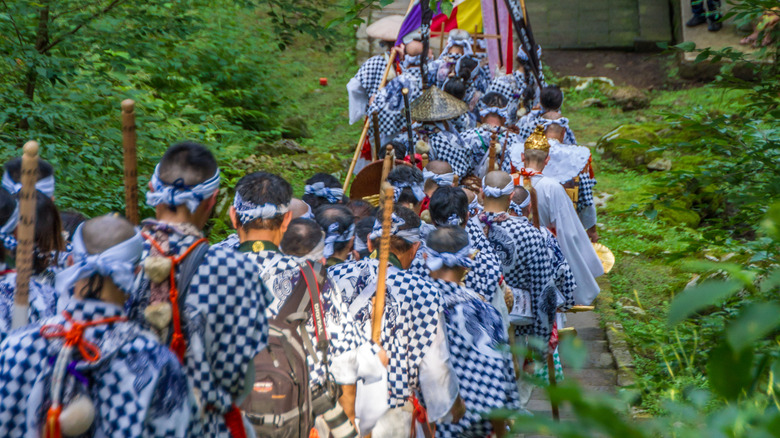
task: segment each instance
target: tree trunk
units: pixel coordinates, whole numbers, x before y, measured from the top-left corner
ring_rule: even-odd
[[[40,10],[38,26],[36,36],[35,48],[38,54],[42,54],[43,49],[48,45],[49,39],[49,27],[48,29],[50,9],[47,1]],[[31,104],[34,99],[38,77],[37,66],[37,61],[35,59],[29,68],[25,76],[24,93],[28,100],[27,104],[31,106]],[[30,129],[26,118],[22,118],[19,123],[19,129],[24,130]]]

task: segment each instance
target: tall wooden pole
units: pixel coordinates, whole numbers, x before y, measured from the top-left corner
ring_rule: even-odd
[[[393,206],[393,187],[386,183],[382,188],[384,195],[382,226],[382,235],[380,239],[378,275],[377,280],[377,290],[375,296],[372,317],[372,339],[376,344],[381,346],[381,329],[386,297],[386,283],[389,259]]]
[[[121,103],[121,116],[123,143],[124,169],[124,179],[126,211],[125,215],[130,222],[137,225],[140,221],[138,206],[137,158],[136,145],[136,139],[137,141],[134,108],[135,102],[128,98]]]
[[[29,283],[32,275],[35,241],[35,232],[37,197],[37,190],[35,186],[38,179],[38,160],[39,144],[34,141],[29,141],[24,145],[20,180],[22,187],[19,193],[19,219],[17,229],[17,239],[18,243],[15,258],[17,275],[12,318],[12,329],[23,327],[28,324],[29,295]]]
[[[491,137],[488,154],[489,153],[488,167],[487,173],[491,172],[495,170],[496,154],[496,141],[497,135],[494,131],[491,135]]]
[[[358,159],[364,143],[366,139],[371,120],[369,117],[366,117],[363,128],[356,147],[352,160],[345,178],[343,189],[346,193],[347,190]],[[392,50],[378,90],[381,90],[387,84],[387,78],[395,60],[396,55],[395,51]],[[374,129],[379,129],[376,125]]]
[[[412,123],[410,103],[409,96],[409,88],[403,88],[402,93],[404,102],[406,117],[407,138],[409,144],[407,152],[410,158],[410,164],[415,168],[416,160],[416,148],[414,142],[414,135],[412,129]]]

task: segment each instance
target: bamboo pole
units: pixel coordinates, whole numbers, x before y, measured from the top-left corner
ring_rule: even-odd
[[[344,182],[343,189],[346,192],[349,186],[350,181],[362,148],[367,136],[367,134],[371,119],[367,116],[353,156],[353,157]],[[396,55],[396,51],[392,50],[387,65],[383,74],[382,80],[378,89],[381,90],[387,84],[387,78],[395,60]],[[378,127],[374,126],[376,130]]]
[[[28,324],[29,295],[29,283],[32,275],[35,240],[35,232],[37,197],[37,190],[35,186],[38,178],[38,158],[39,146],[36,141],[28,141],[23,148],[21,175],[20,181],[22,186],[19,196],[19,218],[17,230],[17,238],[18,242],[15,259],[17,275],[16,280],[16,288],[14,296],[14,307],[12,317],[12,329],[23,327]]]
[[[125,216],[131,222],[137,225],[140,221],[138,206],[137,160],[136,143],[137,139],[134,108],[135,102],[129,98],[121,102],[121,116],[123,143],[124,169],[124,178],[126,210]]]
[[[378,257],[379,261],[377,283],[377,289],[375,297],[372,315],[372,339],[376,344],[381,346],[381,329],[386,297],[386,280],[389,260],[393,205],[393,187],[386,183],[382,188],[384,196],[382,226],[382,235],[380,241],[379,253]]]
[[[384,185],[391,170],[395,161],[395,152],[393,146],[389,143],[386,148],[385,158],[384,156],[380,182],[380,186],[379,201],[380,205],[383,205],[385,200],[384,197],[385,193],[383,190]]]
[[[487,173],[491,172],[495,170],[496,154],[496,140],[497,136],[495,132],[491,133],[491,138],[489,148],[489,157]]]
[[[548,377],[550,386],[553,387],[557,386],[555,371],[555,366],[554,361],[553,352],[547,352],[547,361]],[[551,400],[551,404],[552,416],[555,422],[560,422],[559,408],[558,403]]]
[[[444,42],[445,26],[446,22],[442,22],[441,27],[439,38],[440,48],[440,55],[444,53],[444,49],[445,47]]]

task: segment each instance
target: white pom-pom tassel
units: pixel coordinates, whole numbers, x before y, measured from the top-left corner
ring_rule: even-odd
[[[59,417],[60,428],[63,436],[69,437],[73,437],[81,435],[87,432],[93,424],[95,416],[95,408],[93,403],[86,395],[78,395],[66,406],[62,410]]]

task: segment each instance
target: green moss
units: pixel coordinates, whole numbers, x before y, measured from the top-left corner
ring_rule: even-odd
[[[650,151],[653,146],[658,145],[660,141],[656,131],[660,130],[659,125],[652,123],[644,123],[646,124],[626,125],[622,125],[601,137],[597,144],[598,148],[603,151],[604,157],[614,159],[624,166],[630,168],[638,168],[643,166],[662,155],[658,152]]]
[[[690,197],[683,197],[674,199],[669,201],[656,203],[652,205],[658,212],[658,219],[672,226],[683,226],[693,228],[699,225],[701,218],[699,214],[691,209],[693,201]]]

